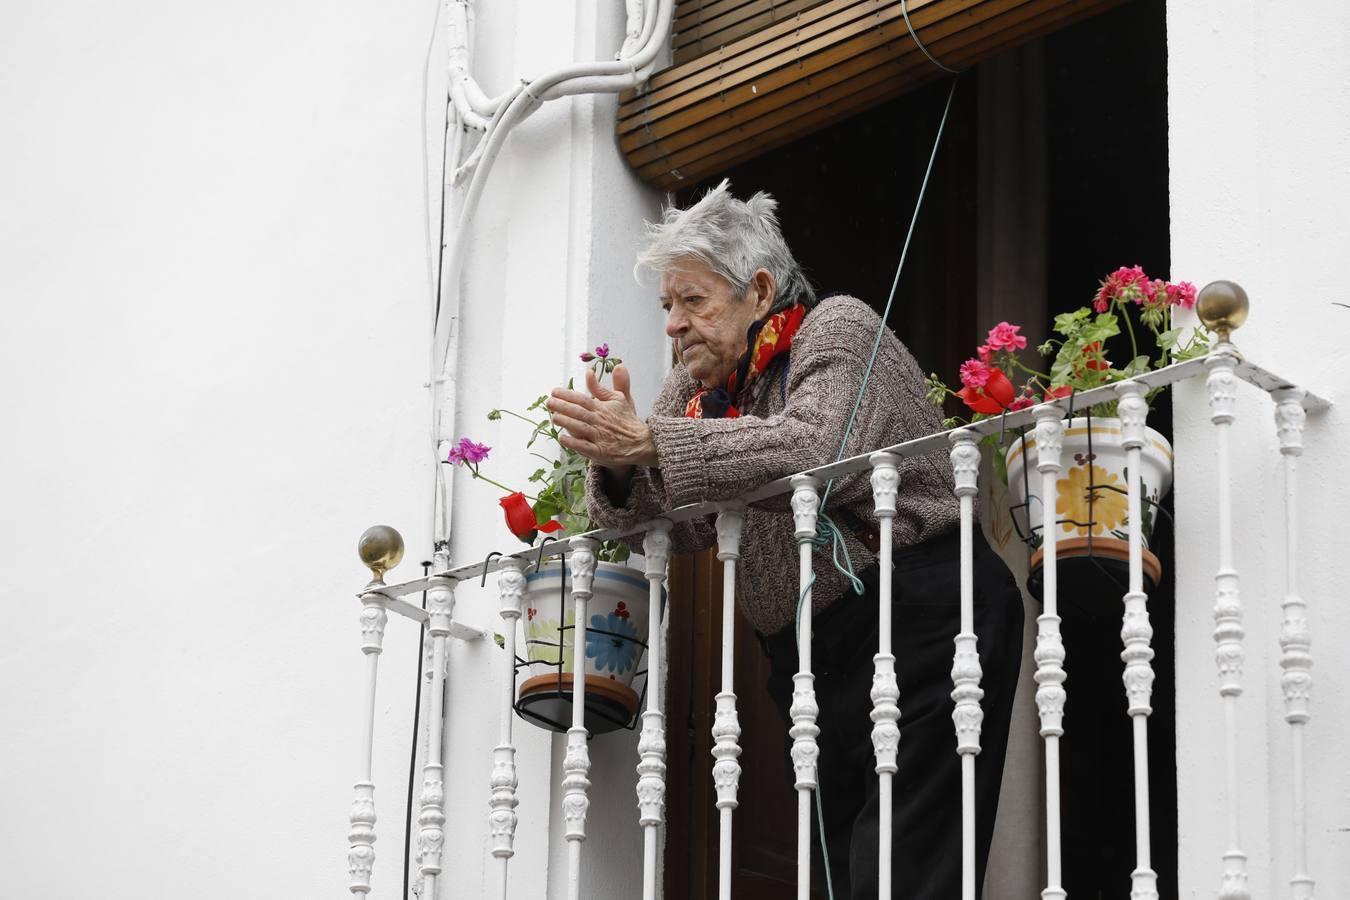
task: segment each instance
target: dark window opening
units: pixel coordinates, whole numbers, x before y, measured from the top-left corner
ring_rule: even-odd
[[[1165,4],[1160,0],[1138,0],[1040,39],[1033,48],[1038,68],[1035,196],[1039,205],[1040,321],[1023,323],[1035,343],[1047,336],[1053,315],[1088,303],[1099,279],[1117,266],[1139,264],[1152,276],[1185,279],[1188,273],[1170,271]],[[764,189],[776,196],[785,235],[818,291],[853,293],[880,311],[885,305],[950,81],[931,85],[724,173],[739,197]],[[992,210],[983,153],[988,154],[988,70],[962,74],[888,322],[927,370],[955,385],[958,367],[999,319],[981,313],[1005,286],[980,279],[982,232],[1019,228],[1018,214]],[[1075,898],[1128,898],[1135,861],[1131,726],[1121,680],[1119,599],[1103,599],[1094,614],[1064,614],[1068,701],[1062,750],[1064,888]],[[1149,729],[1152,860],[1162,898],[1177,897],[1173,546],[1170,497],[1151,547],[1163,563],[1163,582],[1149,598],[1156,672]],[[672,758],[667,876],[680,879],[676,896],[716,896],[716,816],[681,814],[679,804],[711,805],[710,759],[700,753],[686,762]],[[671,709],[673,736],[689,726],[691,738],[710,721],[711,693],[695,685],[672,689],[672,697],[688,696],[689,709]],[[751,814],[757,803],[747,795],[736,815],[738,854],[747,863],[746,828],[784,829],[784,820]],[[733,889],[737,896],[773,896],[748,864]],[[1155,400],[1149,424],[1171,438],[1171,403],[1166,391]],[[755,702],[761,684],[740,685],[740,673],[754,669],[737,663],[741,706]],[[672,609],[672,643],[682,640],[676,630],[716,628],[706,622],[681,622]],[[677,202],[687,204],[721,177],[678,193]],[[1045,861],[1027,858],[1019,863],[1039,873]],[[711,832],[681,833],[695,819]],[[761,863],[781,858],[777,850],[754,857]],[[692,855],[711,853],[707,863],[691,865]],[[782,785],[776,773],[764,783]]]

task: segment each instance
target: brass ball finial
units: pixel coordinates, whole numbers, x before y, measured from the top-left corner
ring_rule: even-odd
[[[383,584],[383,575],[398,564],[404,556],[404,541],[398,531],[389,526],[377,525],[367,529],[361,536],[358,543],[358,553],[363,564],[371,570],[373,577],[371,584]]]
[[[1242,287],[1234,282],[1222,280],[1209,283],[1199,292],[1196,308],[1199,317],[1206,328],[1218,335],[1221,342],[1228,342],[1231,331],[1238,328],[1246,321],[1249,311],[1249,299]]]

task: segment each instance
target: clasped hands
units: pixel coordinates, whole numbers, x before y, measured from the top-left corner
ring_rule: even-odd
[[[575,451],[619,475],[626,475],[634,465],[658,465],[657,449],[650,428],[637,414],[630,392],[630,374],[624,365],[618,365],[613,372],[613,389],[602,386],[591,369],[586,371],[586,393],[566,388],[554,388],[545,404],[554,424],[565,430],[558,440],[566,448]]]

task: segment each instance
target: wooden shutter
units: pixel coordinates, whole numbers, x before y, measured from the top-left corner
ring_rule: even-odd
[[[672,189],[698,181],[909,91],[915,86],[947,75],[927,58],[908,33],[898,0],[683,0],[676,10],[675,65],[654,75],[640,94],[628,93],[621,98],[618,127],[619,147],[641,178],[657,187]],[[910,0],[907,7],[914,30],[928,50],[946,66],[961,70],[1014,46],[1115,6],[1122,0]]]

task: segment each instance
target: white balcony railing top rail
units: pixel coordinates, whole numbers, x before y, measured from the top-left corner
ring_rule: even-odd
[[[1245,360],[1229,344],[1204,357],[1184,361],[1110,385],[1106,385],[995,418],[939,432],[861,454],[799,473],[826,481],[844,475],[871,470],[870,456],[876,452],[888,452],[903,458],[927,455],[950,446],[951,433],[962,429],[979,437],[1033,426],[1046,409],[1059,409],[1065,417],[1094,405],[1118,399],[1114,384],[1138,383],[1150,389],[1168,386],[1204,374],[1207,360],[1221,355],[1232,355],[1236,377],[1267,393],[1295,388],[1295,384],[1262,367]],[[477,562],[452,566],[440,575],[462,582],[498,571],[503,558],[517,558],[531,563],[538,554],[537,548]],[[647,532],[654,520],[647,520],[628,531],[602,529],[548,543],[547,555],[570,552],[575,541],[586,539],[605,541]],[[711,501],[685,505],[662,513],[659,518],[672,524],[718,513],[729,501]],[[735,501],[749,504],[792,492],[792,476],[786,476],[750,490]],[[431,577],[422,577],[381,588],[381,593],[392,599],[426,590]],[[1312,413],[1330,406],[1330,401],[1304,389],[1304,408]],[[411,605],[405,615],[424,620],[426,615]]]

